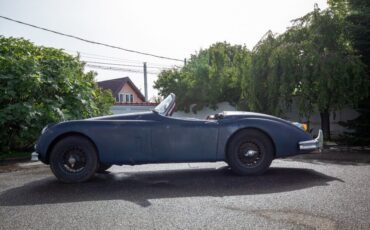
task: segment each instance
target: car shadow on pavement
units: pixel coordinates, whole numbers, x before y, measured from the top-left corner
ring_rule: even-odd
[[[91,180],[85,183],[75,184],[64,184],[57,181],[54,176],[25,184],[22,186],[10,189],[5,191],[0,194],[0,206],[38,205],[43,204],[51,204],[66,203],[88,201],[111,200],[123,200],[135,203],[141,206],[145,207],[150,205],[149,199],[213,196],[218,197],[245,195],[264,194],[285,192],[309,188],[317,186],[327,186],[330,181],[341,181],[340,179],[328,176],[311,169],[287,168],[270,168],[265,174],[258,176],[241,177],[233,174],[228,167],[224,167],[216,169],[195,169],[167,170],[144,172],[126,172],[97,175]]]

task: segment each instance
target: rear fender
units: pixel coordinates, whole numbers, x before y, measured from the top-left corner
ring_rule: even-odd
[[[227,149],[227,146],[232,137],[239,131],[250,128],[259,130],[269,136],[274,145],[275,149],[275,157],[278,158],[294,155],[299,153],[299,149],[298,144],[301,141],[305,141],[313,139],[310,135],[299,128],[289,123],[275,120],[271,120],[262,118],[245,118],[235,121],[227,121],[220,125],[219,136],[218,150],[217,157],[220,160],[224,160]]]

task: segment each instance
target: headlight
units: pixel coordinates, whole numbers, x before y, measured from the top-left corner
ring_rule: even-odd
[[[292,122],[292,124],[298,127],[306,132],[308,132],[308,123],[304,123]]]
[[[302,125],[302,129],[307,132],[308,130],[308,125],[309,124],[305,123],[300,124]]]

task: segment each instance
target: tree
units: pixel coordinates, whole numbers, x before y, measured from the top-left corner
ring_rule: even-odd
[[[252,50],[251,61],[251,65],[247,74],[244,75],[242,81],[242,97],[246,99],[247,103],[245,103],[247,109],[254,111],[277,115],[277,116],[282,114],[285,106],[284,100],[286,93],[285,87],[287,82],[285,78],[293,76],[286,71],[290,68],[287,68],[286,64],[290,65],[292,60],[287,57],[290,55],[286,55],[285,49],[281,43],[281,37],[274,34],[270,31],[268,31]]]
[[[306,38],[298,41],[292,40],[290,42],[298,42],[300,49],[300,70],[301,78],[299,79],[297,97],[299,104],[304,104],[309,108],[315,105],[320,112],[321,124],[325,136],[330,140],[330,113],[340,109],[347,105],[357,105],[359,101],[367,95],[368,86],[369,82],[366,75],[363,63],[351,45],[345,31],[344,21],[333,13],[330,9],[321,11],[316,7],[314,11],[297,20],[295,25],[291,28],[296,33],[303,33]]]
[[[268,31],[252,50],[252,62],[249,73],[243,77],[242,91],[243,97],[248,99],[248,104],[247,108],[250,110],[279,116],[283,115],[291,106],[295,93],[296,85],[300,76],[299,71],[299,59],[300,51],[296,44],[287,41],[287,37],[291,36],[289,31],[281,35],[274,34],[270,31]],[[302,117],[303,116],[312,111],[302,111]]]
[[[178,96],[177,107],[180,110],[189,111],[191,105],[195,104],[196,106],[192,107],[194,112],[206,105],[213,107],[219,102],[223,101],[227,101],[235,105],[241,102],[241,82],[242,76],[246,74],[250,65],[250,53],[245,46],[233,45],[225,43],[217,43],[205,50],[201,50],[196,54],[191,56],[190,60],[186,66],[181,69],[172,69],[161,72],[158,79],[155,83],[154,88],[158,89],[160,95],[165,96],[172,92]]]
[[[330,8],[334,9],[336,14],[343,18],[346,22],[348,34],[349,34],[351,42],[353,46],[360,56],[362,61],[366,66],[366,71],[368,78],[370,75],[370,39],[369,41],[370,33],[370,2],[363,0],[329,0]],[[369,145],[370,141],[370,101],[370,94],[365,99],[360,102],[358,108],[356,108],[360,115],[356,118],[347,122],[343,122],[340,124],[350,130],[343,135],[346,142],[357,145]]]
[[[302,113],[309,115],[316,108],[319,110],[321,119],[321,126],[324,132],[324,136],[330,140],[330,113],[340,109],[347,105],[355,105],[367,95],[369,82],[365,72],[364,66],[360,58],[356,53],[351,44],[345,29],[344,20],[336,16],[331,9],[321,11],[316,7],[314,11],[296,20],[294,25],[284,34],[284,43],[292,45],[299,51],[298,60],[298,71],[299,75],[295,79],[295,86],[294,90],[295,98]]]
[[[366,66],[368,76],[370,69],[370,39],[369,41],[370,33],[370,2],[367,0],[329,0],[328,2],[335,15],[340,18],[346,22],[345,28],[352,44],[354,48],[361,56],[361,58]]]
[[[314,11],[294,21],[293,25],[284,33],[278,36],[268,32],[252,51],[252,63],[249,74],[244,77],[243,95],[248,99],[249,109],[256,111],[277,115],[282,114],[295,100],[301,116],[308,118],[317,110],[320,112],[322,129],[326,138],[330,140],[330,113],[340,109],[344,106],[356,104],[367,95],[367,88],[369,84],[362,61],[353,48],[345,28],[344,17],[339,17],[330,9],[322,11],[316,7]]]
[[[370,100],[363,100],[360,105],[356,110],[359,112],[359,116],[355,119],[344,122],[340,122],[339,124],[347,128],[350,131],[345,131],[343,135],[342,136],[345,142],[353,145],[368,146],[370,142],[370,123],[369,119],[370,115]]]
[[[84,73],[84,65],[79,59],[79,57],[74,57],[58,49],[36,46],[27,40],[20,38],[6,38],[0,35],[0,90],[2,93],[0,97],[0,150],[21,150],[32,146],[36,139],[39,135],[42,128],[47,124],[53,122],[57,122],[68,119],[78,119],[101,115],[109,113],[109,109],[114,100],[110,92],[100,90],[94,80],[96,74],[92,72]]]
[[[344,16],[335,12],[342,12],[345,7],[340,5],[335,9],[320,10],[316,5],[314,11],[294,21],[293,25],[284,33],[278,36],[269,31],[251,52],[241,46],[231,46],[226,43],[217,43],[193,56],[187,66],[180,70],[176,69],[166,71],[161,73],[155,87],[159,89],[162,95],[173,91],[180,96],[179,109],[186,110],[191,104],[206,105],[213,105],[221,101],[228,101],[245,109],[276,115],[282,115],[295,101],[298,106],[300,116],[308,118],[316,111],[320,112],[322,129],[326,138],[330,140],[330,114],[348,105],[356,106],[367,95],[369,83],[364,64],[351,42],[350,35],[347,31],[348,25]]]

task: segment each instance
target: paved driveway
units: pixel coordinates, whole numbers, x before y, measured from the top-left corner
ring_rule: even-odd
[[[79,184],[62,184],[56,181],[47,166],[23,166],[20,171],[0,173],[0,229],[166,229],[338,229],[370,229],[370,164],[338,164],[318,162],[307,162],[287,160],[275,160],[270,170],[262,176],[250,177],[235,176],[224,163],[196,164],[171,164],[113,167],[110,174],[98,175],[90,182]]]

